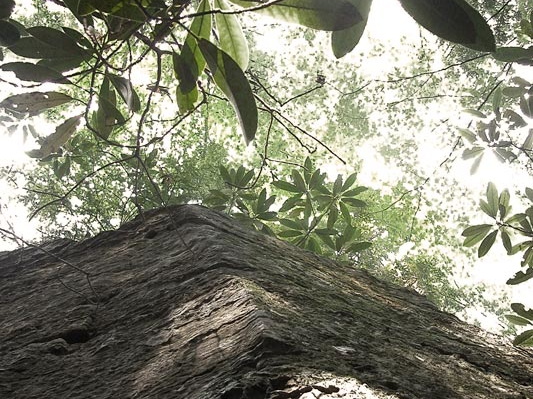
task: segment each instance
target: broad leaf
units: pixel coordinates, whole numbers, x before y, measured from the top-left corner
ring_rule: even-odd
[[[348,0],[351,4],[355,6],[361,16],[361,20],[351,27],[347,29],[332,31],[331,44],[333,52],[336,58],[341,58],[353,50],[360,40],[366,27],[367,22],[372,2],[372,0]]]
[[[87,51],[79,47],[75,40],[64,32],[59,30],[44,26],[28,27],[26,31],[36,39],[48,46],[60,49],[72,55],[79,55],[83,54]],[[54,58],[52,57],[40,57],[43,58]]]
[[[1,70],[14,72],[17,78],[24,81],[43,82],[65,83],[69,83],[71,82],[60,73],[47,67],[30,63],[22,62],[12,62],[10,63],[6,63],[0,66]]]
[[[0,46],[10,46],[15,44],[20,38],[20,33],[16,26],[9,22],[4,20],[0,20]]]
[[[511,309],[516,313],[522,317],[529,320],[533,320],[533,310],[531,309],[526,310],[525,306],[523,304],[519,303],[512,303],[511,305]]]
[[[511,285],[515,285],[520,284],[532,278],[533,276],[533,270],[532,268],[528,268],[525,272],[520,271],[515,274],[515,276],[507,281],[506,284]]]
[[[244,137],[247,144],[254,139],[256,133],[258,121],[258,113],[256,103],[248,81],[243,72],[235,61],[227,54],[205,39],[200,39],[198,43],[201,51],[213,76],[214,81],[223,92],[233,106],[237,114]]]
[[[479,248],[478,249],[478,257],[480,258],[486,255],[493,245],[497,236],[498,230],[495,230],[485,237],[485,238],[481,243]]]
[[[219,42],[220,48],[236,61],[244,72],[248,67],[249,59],[249,51],[247,41],[244,35],[240,24],[237,18],[234,14],[229,14],[217,13],[215,16],[216,25],[219,38]],[[215,7],[225,11],[230,10],[229,6],[225,0],[214,0]]]
[[[349,0],[284,0],[276,4],[258,9],[257,12],[286,22],[299,24],[308,27],[320,30],[333,31],[347,29],[353,26],[363,20],[362,16]],[[245,8],[264,6],[264,1],[259,0],[255,1],[249,0],[229,0],[233,3],[241,6]]]
[[[474,50],[492,52],[496,49],[494,36],[491,29],[483,17],[471,6],[464,0],[399,0],[404,9],[422,26],[439,37],[445,40],[461,44]]]
[[[61,105],[71,101],[72,97],[60,92],[31,92],[11,96],[0,102],[0,106],[10,111],[20,114],[30,114],[30,116],[36,115],[43,110]]]
[[[54,133],[47,137],[42,141],[40,149],[28,152],[28,156],[35,158],[44,158],[58,151],[60,147],[64,145],[70,138],[75,131],[83,115],[81,114],[70,118],[57,127]]]
[[[106,74],[106,75],[128,107],[130,111],[135,112],[139,111],[141,107],[139,98],[131,83],[128,79],[109,73]]]
[[[533,344],[533,329],[531,329],[523,332],[516,337],[514,338],[513,343],[515,345],[528,346],[532,346]]]
[[[497,189],[494,183],[490,182],[487,187],[486,195],[487,199],[488,208],[489,214],[490,217],[496,218],[499,209],[498,204],[499,206],[499,197]]]

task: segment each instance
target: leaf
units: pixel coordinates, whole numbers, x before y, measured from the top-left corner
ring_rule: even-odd
[[[458,130],[461,136],[470,143],[472,144],[473,143],[476,141],[477,137],[471,130],[464,128],[458,128]]]
[[[471,226],[467,228],[462,232],[462,236],[467,237],[469,237],[481,234],[485,235],[490,231],[493,226],[494,225],[488,224],[481,224],[483,225],[479,225]]]
[[[494,36],[491,29],[483,17],[471,6],[464,0],[399,0],[402,6],[415,21],[434,34],[445,40],[461,44],[472,49],[480,51],[492,52],[496,49]]]
[[[525,273],[521,271],[517,272],[514,277],[508,280],[507,280],[506,284],[511,285],[515,285],[520,284],[532,278],[533,276],[533,270],[532,268],[528,268]]]
[[[361,200],[353,198],[347,197],[342,197],[342,201],[350,206],[355,207],[366,207],[367,205],[367,203]]]
[[[498,47],[492,55],[495,59],[504,62],[517,62],[523,60],[531,60],[533,57],[533,48],[528,48],[528,49],[520,47]]]
[[[94,121],[97,133],[102,139],[107,139],[117,124],[122,124],[125,122],[124,118],[120,112],[116,107],[116,95],[114,90],[109,86],[110,80],[107,76],[105,76],[101,85],[98,97],[98,108],[96,112]]]
[[[53,153],[56,153],[62,145],[63,145],[67,142],[75,131],[83,115],[81,114],[70,118],[57,127],[54,133],[44,139],[41,144],[41,148],[38,150],[34,150],[28,153],[31,157],[43,159]]]
[[[30,114],[31,117],[46,109],[58,106],[70,102],[73,98],[61,92],[31,92],[29,93],[18,94],[9,97],[0,102],[0,106],[10,111],[20,114]]]
[[[45,26],[37,26],[33,27],[27,28],[27,32],[40,42],[46,45],[63,51],[67,53],[71,56],[76,55],[84,55],[87,51],[78,46],[77,42],[70,36],[60,30]],[[43,58],[54,58],[52,57],[40,57]]]
[[[462,158],[464,160],[466,160],[480,156],[483,152],[484,151],[484,147],[476,146],[475,147],[466,149],[463,151]]]
[[[55,47],[33,37],[23,37],[13,45],[9,47],[9,50],[20,57],[36,59],[45,59],[68,58],[83,55],[82,49],[74,51],[60,47]]]
[[[478,118],[484,119],[487,118],[487,115],[486,115],[480,111],[475,109],[467,108],[469,109],[465,109],[462,111]]]
[[[350,28],[359,22],[363,19],[356,7],[347,0],[285,0],[276,4],[261,8],[255,12],[272,17],[286,22],[298,24],[315,29],[329,31],[341,30]],[[265,1],[257,0],[229,0],[233,3],[246,8],[263,5]]]
[[[482,161],[483,157],[484,154],[481,154],[480,156],[476,158],[472,165],[470,169],[470,174],[473,175],[477,172]]]
[[[512,250],[512,245],[511,240],[509,235],[505,230],[501,230],[501,235],[502,243],[507,252],[507,253],[509,256]]]
[[[296,169],[292,169],[291,176],[294,184],[297,188],[299,191],[303,193],[307,191],[307,187],[303,177],[302,176]]]
[[[533,189],[528,187],[525,189],[525,193],[530,202],[532,202],[533,204]]]
[[[111,73],[107,73],[106,75],[128,107],[130,111],[135,112],[139,111],[141,107],[139,98],[132,85],[130,81],[127,79]]]
[[[201,51],[213,76],[214,81],[226,96],[236,111],[245,140],[246,144],[253,140],[256,133],[258,122],[258,113],[256,103],[248,81],[243,72],[235,61],[227,54],[205,39],[200,39],[198,43]]]
[[[498,212],[499,198],[498,192],[496,187],[494,183],[490,182],[487,187],[486,193],[489,215],[490,216],[494,218],[496,218]]]
[[[13,45],[20,39],[20,33],[16,26],[9,22],[4,20],[0,20],[0,46],[5,46],[5,47]]]
[[[40,82],[69,83],[71,82],[60,73],[47,67],[30,63],[22,62],[13,62],[0,65],[1,70],[14,72],[17,78],[21,80],[27,81]]]
[[[515,98],[517,98],[525,94],[528,91],[523,87],[506,87],[502,89],[502,94],[508,97]]]
[[[357,173],[354,173],[349,176],[348,177],[344,183],[341,188],[341,192],[345,192],[350,188],[352,187],[355,182],[357,178]]]
[[[507,119],[508,119],[511,126],[509,126],[513,129],[519,128],[527,126],[527,122],[523,119],[521,115],[514,111],[509,109],[504,111],[503,116]]]
[[[302,225],[294,220],[284,218],[279,220],[280,224],[289,228],[295,230],[303,231],[304,230]]]
[[[529,320],[533,320],[533,311],[532,309],[526,310],[524,305],[520,303],[512,303],[511,305],[511,309],[516,313],[522,317]]]
[[[531,323],[530,321],[522,317],[514,315],[505,315],[506,319],[511,323],[516,325],[523,326],[530,325]]]
[[[249,58],[249,51],[247,41],[244,35],[240,24],[237,18],[234,14],[228,14],[216,13],[215,18],[217,30],[219,34],[219,40],[220,48],[228,54],[240,67],[244,71],[248,68]],[[215,7],[226,11],[231,9],[225,0],[214,0]]]
[[[505,188],[500,194],[498,204],[499,202],[498,208],[500,213],[500,217],[502,220],[506,216],[509,209],[510,195],[509,191]]]
[[[291,238],[300,236],[304,235],[302,231],[294,230],[284,230],[279,233],[278,234],[279,237],[286,238]]]
[[[352,252],[360,252],[371,247],[373,243],[369,242],[358,242],[353,244],[349,247],[349,251]]]
[[[351,27],[347,29],[332,31],[331,44],[333,52],[336,58],[341,58],[353,50],[360,40],[365,30],[372,2],[372,0],[349,0],[356,8],[361,16],[361,20]]]
[[[528,135],[525,140],[522,146],[522,149],[526,151],[531,151],[533,148],[533,129],[530,129]]]
[[[533,345],[533,329],[531,329],[523,332],[516,337],[515,337],[513,341],[513,345],[520,346],[518,345],[525,346],[529,346]]]
[[[498,232],[498,230],[495,230],[485,237],[485,238],[481,243],[479,248],[478,249],[478,257],[480,258],[487,254],[489,250],[490,250],[494,243]]]
[[[301,192],[295,185],[288,182],[277,180],[279,181],[274,181],[272,184],[276,187],[282,190],[297,193],[301,193]]]
[[[522,96],[520,99],[520,109],[524,115],[530,118],[533,118],[533,96],[529,96],[529,97]]]

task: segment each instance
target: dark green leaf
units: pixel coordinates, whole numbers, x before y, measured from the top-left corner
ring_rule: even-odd
[[[299,172],[295,169],[293,169],[291,173],[291,176],[294,184],[300,192],[306,192],[307,190],[306,184],[303,178]]]
[[[531,309],[526,310],[524,305],[520,303],[512,303],[511,305],[511,309],[516,313],[522,317],[529,320],[533,320],[533,310]]]
[[[4,20],[0,20],[0,45],[5,47],[14,45],[20,38],[20,33],[16,26],[9,22]]]
[[[131,83],[128,79],[110,73],[106,74],[106,75],[130,110],[130,111],[135,112],[139,111],[141,107],[139,98]]]
[[[499,230],[495,230],[485,237],[486,238],[482,241],[478,250],[478,257],[480,258],[487,254],[490,249],[493,245],[495,241],[498,231]]]
[[[474,50],[492,52],[496,49],[494,36],[491,29],[483,17],[471,6],[464,0],[399,0],[405,10],[422,26],[443,39],[453,42],[461,44]]]
[[[256,103],[248,81],[243,72],[235,61],[224,52],[208,41],[204,39],[200,39],[198,43],[201,51],[213,76],[215,82],[232,104],[237,114],[245,140],[247,144],[254,139],[256,133],[258,121],[258,113]]]
[[[367,205],[367,203],[361,200],[353,198],[347,197],[342,197],[342,202],[354,207],[366,207]]]
[[[332,32],[332,39],[331,43],[333,52],[336,58],[340,58],[352,51],[359,42],[362,36],[366,26],[370,9],[371,8],[372,0],[348,0],[351,4],[355,6],[361,16],[361,20],[351,27],[343,30],[339,30]]]
[[[530,325],[531,323],[530,321],[522,317],[514,315],[505,315],[506,319],[513,324],[517,325],[522,326]]]
[[[276,187],[282,190],[297,193],[301,193],[301,192],[294,184],[287,182],[277,180],[279,181],[274,181],[272,184]]]
[[[298,237],[303,235],[303,233],[302,231],[292,230],[284,230],[279,233],[278,234],[279,237],[286,238]]]
[[[512,250],[512,245],[509,234],[504,230],[501,230],[501,236],[503,245],[507,252],[509,255]]]
[[[54,133],[44,139],[41,143],[40,149],[32,151],[30,156],[36,158],[44,158],[58,151],[70,138],[74,133],[83,115],[78,115],[68,119],[57,127]]]
[[[65,83],[69,83],[71,82],[60,73],[44,66],[23,62],[12,62],[10,63],[6,63],[0,66],[1,70],[14,72],[17,78],[24,81],[43,82]]]
[[[359,242],[353,244],[349,247],[349,251],[352,252],[360,252],[371,247],[372,245],[372,243],[368,242]]]
[[[500,47],[493,53],[493,57],[497,60],[504,62],[515,62],[523,60],[531,60],[533,57],[533,49],[530,48],[528,49],[520,47]]]
[[[533,329],[531,329],[523,332],[516,337],[514,338],[513,343],[514,345],[519,346],[532,346],[533,344]]]
[[[506,283],[506,284],[511,285],[515,285],[520,284],[532,278],[533,276],[533,268],[529,267],[526,271],[525,273],[521,271],[517,272],[513,278],[509,279]]]
[[[467,237],[482,234],[486,235],[491,229],[494,226],[490,224],[481,224],[483,225],[479,225],[471,226],[467,228],[462,232],[462,236]]]

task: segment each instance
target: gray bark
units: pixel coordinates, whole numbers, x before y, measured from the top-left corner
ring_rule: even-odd
[[[533,359],[529,351],[513,348],[510,344],[435,308],[426,298],[411,291],[375,279],[363,271],[345,267],[243,227],[223,215],[198,206],[180,206],[150,213],[115,230],[78,243],[62,239],[39,248],[27,248],[0,254],[0,398],[225,398],[391,398],[428,399],[461,398],[533,398]]]

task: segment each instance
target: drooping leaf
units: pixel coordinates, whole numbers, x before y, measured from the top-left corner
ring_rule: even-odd
[[[498,230],[495,230],[485,237],[481,243],[479,248],[478,249],[478,257],[480,258],[486,255],[493,245],[497,236]]]
[[[497,189],[494,183],[490,182],[487,187],[486,193],[489,215],[490,217],[496,218],[499,208],[498,209],[499,201],[499,197]]]
[[[0,45],[5,47],[13,45],[20,39],[20,33],[16,26],[9,22],[4,20],[0,20]]]
[[[509,235],[505,230],[501,230],[501,237],[503,245],[506,250],[508,255],[511,253],[512,249],[512,245],[511,240]]]
[[[347,0],[285,0],[270,6],[260,8],[257,12],[286,22],[293,23],[320,30],[331,31],[347,29],[355,25],[363,19],[358,10]],[[241,6],[245,8],[260,6],[265,3],[260,0],[229,0],[233,3]]]
[[[54,133],[44,139],[41,143],[41,149],[31,151],[27,154],[34,158],[44,158],[58,151],[60,147],[64,145],[70,138],[75,131],[83,115],[81,114],[70,118],[57,127]]]
[[[17,78],[24,81],[43,82],[65,83],[69,83],[71,82],[60,73],[47,67],[30,63],[22,62],[13,62],[0,65],[1,70],[14,72]]]
[[[243,72],[235,61],[224,52],[208,41],[204,39],[200,39],[198,43],[216,84],[226,96],[236,111],[245,140],[247,144],[254,139],[256,133],[258,121],[258,113],[256,103],[248,81]]]
[[[129,80],[120,76],[111,73],[107,73],[106,75],[130,110],[130,111],[135,112],[139,111],[141,107],[139,98],[133,86]]]
[[[244,35],[240,24],[237,18],[234,14],[229,14],[217,13],[215,16],[216,25],[219,38],[219,42],[220,48],[236,61],[244,72],[248,67],[249,59],[249,51],[247,41]],[[215,7],[226,11],[231,9],[225,0],[214,0]]]
[[[331,44],[333,52],[336,58],[341,58],[353,50],[360,40],[366,27],[367,22],[372,2],[372,0],[349,0],[351,4],[355,6],[361,16],[361,20],[351,27],[347,29],[332,31]]]
[[[105,75],[101,85],[98,97],[98,108],[95,114],[94,123],[97,131],[97,135],[106,140],[116,126],[124,123],[125,119],[116,107],[116,94],[114,89],[110,85],[110,79]]]
[[[491,29],[483,17],[471,6],[464,0],[399,0],[404,9],[408,12],[410,16],[422,26],[434,34],[445,40],[461,44],[474,50],[492,52],[496,49],[494,36]]]
[[[62,50],[71,55],[81,55],[87,51],[81,48],[73,38],[62,31],[50,27],[42,26],[33,27],[27,28],[27,32],[40,42],[48,46]],[[39,57],[42,58],[54,58],[52,57]]]
[[[43,110],[61,105],[71,101],[72,97],[60,92],[31,92],[29,93],[18,94],[9,97],[0,102],[0,107],[2,107],[17,114],[28,114],[32,116],[36,115]]]

